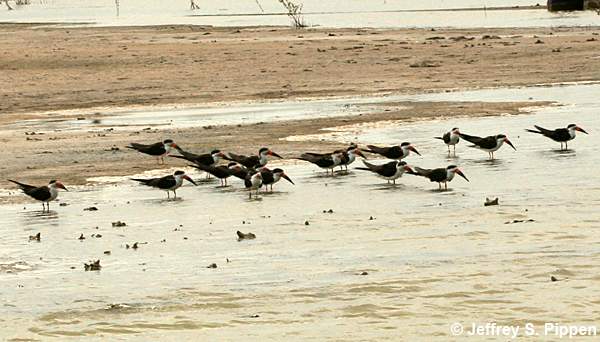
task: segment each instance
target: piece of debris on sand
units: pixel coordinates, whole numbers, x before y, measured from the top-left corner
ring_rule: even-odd
[[[248,233],[242,233],[241,231],[237,231],[236,233],[238,237],[238,241],[244,240],[247,239],[255,239],[256,237],[256,235],[255,234],[250,232]]]
[[[125,222],[119,221],[115,221],[117,222],[112,222],[112,227],[122,227],[127,226]]]
[[[499,205],[499,198],[491,199],[490,198],[486,198],[486,200],[484,204],[484,206],[490,206]]]
[[[216,263],[212,263],[209,265],[205,267],[208,268],[215,269],[217,268],[217,264]]]
[[[84,263],[84,270],[87,271],[98,271],[101,269],[100,260],[95,260],[97,261],[90,261],[90,263]]]
[[[29,241],[33,241],[40,242],[41,240],[41,233],[39,232],[35,235],[33,235],[29,236]]]

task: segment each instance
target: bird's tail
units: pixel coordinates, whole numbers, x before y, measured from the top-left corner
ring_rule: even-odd
[[[525,129],[525,131],[533,133],[542,134],[543,134],[543,133],[537,130],[527,129]]]
[[[131,178],[131,180],[139,182],[144,184],[148,184],[151,180],[152,179],[143,179]]]
[[[365,152],[377,154],[380,152],[381,148],[373,145],[367,145],[367,148],[363,148],[360,150]]]
[[[434,137],[434,139],[444,140],[443,139],[442,137]]]
[[[428,171],[427,169],[424,169],[416,166],[412,168],[415,172],[410,172],[408,173],[416,175],[421,176],[425,176]]]
[[[475,144],[477,140],[480,140],[480,138],[476,136],[472,136],[467,134],[460,133],[459,136],[467,141],[468,141]]]
[[[8,179],[8,181],[13,183],[17,185],[22,189],[29,187],[27,184],[21,183],[17,181]]]

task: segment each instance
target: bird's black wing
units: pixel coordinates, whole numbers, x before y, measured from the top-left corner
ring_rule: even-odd
[[[430,171],[427,177],[432,181],[430,182],[442,182],[446,180],[447,178],[447,169],[445,168],[438,168]]]
[[[397,170],[397,162],[393,161],[382,165],[378,166],[379,171],[377,171],[377,173],[383,176],[387,177],[391,177],[395,175]]]
[[[27,191],[31,191],[37,188],[39,188],[38,187],[26,184],[12,180],[7,180],[18,185],[20,189],[27,193]]]
[[[26,194],[37,200],[43,201],[49,199],[51,196],[50,189],[46,186],[43,186],[31,189],[23,190]]]
[[[461,133],[458,135],[465,140],[472,143],[476,145],[479,145],[482,140],[487,138],[483,138],[476,136],[469,135]]]

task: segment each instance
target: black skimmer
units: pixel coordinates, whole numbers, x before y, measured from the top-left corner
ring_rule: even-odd
[[[344,167],[348,171],[348,165],[352,164],[356,159],[357,155],[361,157],[367,159],[364,155],[356,145],[352,144],[346,149],[341,149],[334,151],[331,153],[316,153],[308,152],[304,154],[320,157],[336,154],[341,154],[342,159],[339,165],[341,171]]]
[[[204,154],[200,154],[200,155],[185,151],[180,148],[176,148],[181,155],[171,155],[171,157],[182,159],[192,162],[199,165],[215,166],[219,162],[220,158],[225,157],[225,154],[219,150],[214,150],[209,153]]]
[[[247,190],[248,188],[249,194],[249,198],[252,198],[252,191],[256,189],[256,195],[258,195],[263,183],[262,174],[261,172],[256,171],[253,173],[248,173],[246,177],[244,183]]]
[[[432,182],[438,182],[440,191],[442,190],[441,185],[443,182],[446,190],[447,190],[447,183],[451,181],[454,178],[455,174],[459,174],[463,178],[468,181],[469,181],[460,169],[455,165],[451,165],[445,168],[427,169],[416,167],[414,168],[415,172],[410,172],[408,173],[428,178]]]
[[[400,178],[405,172],[414,173],[414,171],[408,166],[406,162],[402,161],[392,161],[381,165],[377,165],[369,163],[363,160],[363,162],[366,167],[358,167],[355,169],[370,171],[377,174],[380,177],[387,180],[387,182],[393,181],[393,184],[396,184],[396,179]]]
[[[245,180],[247,175],[248,175],[248,169],[241,165],[235,162],[231,162],[226,166],[230,169],[231,175],[242,180]]]
[[[405,158],[409,155],[411,151],[419,155],[421,155],[411,143],[407,142],[403,142],[401,145],[397,146],[383,147],[379,147],[372,145],[367,145],[368,149],[361,149],[366,152],[367,152],[381,155],[389,159],[401,160],[401,159]]]
[[[453,146],[454,156],[456,156],[456,144],[458,144],[460,139],[460,133],[459,128],[454,128],[449,132],[445,133],[442,137],[435,137],[435,139],[439,139],[444,141],[443,142],[447,145],[448,149],[448,153],[450,156],[451,151],[450,150],[450,146]]]
[[[233,170],[226,166],[225,165],[213,166],[201,164],[191,164],[187,166],[196,168],[214,176],[220,180],[222,188],[223,187],[227,186],[227,180],[232,174]]]
[[[332,176],[335,174],[333,169],[341,164],[345,154],[345,152],[340,153],[326,154],[322,154],[304,153],[297,159],[307,161],[318,166],[324,170],[325,168],[327,175],[330,168],[332,172]]]
[[[561,150],[563,150],[563,142],[564,144],[564,150],[568,149],[567,142],[574,139],[576,135],[576,131],[579,131],[583,133],[588,134],[585,130],[575,124],[570,124],[565,128],[561,128],[553,130],[549,130],[536,125],[533,126],[538,130],[525,129],[526,131],[534,133],[540,134],[553,140],[561,143]]]
[[[480,149],[489,153],[490,159],[493,160],[494,158],[494,152],[498,150],[505,142],[510,146],[516,151],[516,149],[509,139],[504,134],[500,134],[492,136],[482,137],[467,135],[468,134],[459,133],[460,137],[473,144],[474,145],[468,146]]]
[[[145,185],[157,188],[162,190],[167,191],[168,198],[170,198],[170,191],[174,191],[174,198],[176,198],[176,191],[182,184],[184,179],[190,182],[195,185],[197,185],[189,176],[185,175],[185,171],[175,171],[173,175],[170,175],[158,178],[144,179],[140,179],[132,178],[132,180],[137,181]]]
[[[259,150],[258,155],[253,156],[249,156],[239,155],[233,153],[229,153],[222,158],[229,160],[237,162],[245,167],[250,169],[254,169],[265,166],[268,161],[268,156],[273,156],[278,158],[283,159],[282,157],[267,147],[264,147]]]
[[[192,162],[198,165],[215,166],[219,162],[220,158],[224,158],[225,154],[219,150],[214,150],[210,152],[212,153],[200,154],[200,155],[185,151],[180,148],[176,148],[181,155],[180,156],[176,155],[171,155],[171,157],[182,159]],[[207,178],[210,178],[211,173],[206,170]]]
[[[277,168],[271,170],[265,167],[260,169],[260,173],[262,174],[262,178],[263,184],[266,188],[270,185],[271,191],[272,193],[273,184],[277,183],[282,177],[292,184],[295,185],[293,181],[286,174],[283,169]]]
[[[178,149],[178,146],[171,139],[167,139],[162,142],[158,142],[153,144],[149,144],[131,143],[127,148],[133,149],[139,152],[153,156],[157,157],[157,162],[160,164],[161,159],[164,165],[164,156],[169,154],[172,149],[174,148]]]
[[[58,189],[62,189],[68,191],[64,185],[60,182],[55,180],[51,180],[47,186],[34,186],[22,183],[12,180],[7,180],[18,185],[21,190],[27,195],[37,200],[42,202],[43,207],[43,211],[45,210],[49,211],[49,202],[55,200],[58,196]]]

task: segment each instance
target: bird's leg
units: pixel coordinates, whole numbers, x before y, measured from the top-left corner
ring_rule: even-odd
[[[453,145],[454,156],[456,156],[456,145]]]
[[[396,184],[396,180],[394,178],[393,182],[394,186]]]
[[[568,150],[568,142],[565,142],[565,150]]]
[[[450,150],[450,145],[447,145],[448,149],[448,153],[449,155],[451,151]]]
[[[170,193],[168,189],[167,191],[168,199],[170,199]]]
[[[441,182],[438,183],[439,187],[440,192],[442,190],[441,183]]]
[[[445,186],[445,190],[447,190],[448,189],[447,184],[447,182],[444,182]]]

